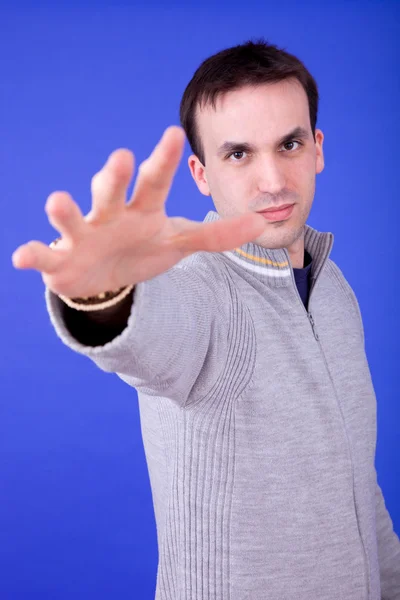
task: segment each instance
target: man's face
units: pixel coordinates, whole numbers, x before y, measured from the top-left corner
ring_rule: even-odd
[[[217,212],[223,217],[239,215],[249,211],[259,211],[288,204],[295,204],[288,219],[275,222],[265,221],[265,230],[254,242],[266,248],[293,248],[298,240],[303,239],[304,225],[311,209],[315,191],[315,175],[324,169],[322,147],[323,133],[316,129],[316,142],[313,138],[310,122],[307,96],[298,80],[285,80],[278,83],[249,86],[227,93],[217,99],[216,110],[209,105],[197,111],[196,120],[205,158],[205,168],[194,154],[189,159],[189,167],[200,191],[206,195],[211,195]],[[296,128],[298,133],[288,137]]]

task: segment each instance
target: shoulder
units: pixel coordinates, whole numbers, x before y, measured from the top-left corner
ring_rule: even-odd
[[[203,294],[205,298],[216,300],[218,305],[222,305],[228,310],[230,301],[237,300],[237,294],[234,283],[225,258],[222,253],[214,253],[201,251],[188,256],[172,267],[173,276],[184,282],[191,287],[193,291]]]
[[[336,284],[342,288],[343,292],[352,297],[356,298],[354,290],[341,269],[333,260],[329,258],[326,263],[326,273]]]
[[[183,259],[172,268],[174,269],[184,271],[189,271],[194,273],[209,280],[215,280],[220,282],[226,279],[228,270],[227,269],[225,257],[220,253],[205,252],[197,252]]]
[[[361,329],[363,330],[362,316],[358,300],[356,294],[347,278],[345,276],[343,272],[340,268],[332,259],[327,259],[325,271],[327,276],[330,278],[333,283],[342,293],[349,303],[349,307],[353,310],[360,322]]]

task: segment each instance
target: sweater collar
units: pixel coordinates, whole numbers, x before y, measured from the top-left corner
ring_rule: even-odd
[[[251,242],[232,250],[222,252],[232,263],[253,273],[254,276],[276,287],[286,286],[292,284],[293,276],[293,270],[287,248],[269,249]],[[304,242],[305,248],[312,257],[311,272],[311,280],[316,280],[331,252],[335,236],[330,232],[321,232],[306,224]],[[203,222],[212,222],[221,219],[220,215],[215,211],[209,211]]]

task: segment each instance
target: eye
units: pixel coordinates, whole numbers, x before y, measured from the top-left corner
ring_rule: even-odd
[[[295,140],[291,140],[291,141],[286,142],[283,144],[283,148],[284,147],[292,146],[294,144],[298,144],[298,147],[294,148],[294,150],[297,150],[300,145],[301,147],[302,143],[300,142]],[[288,153],[293,152],[293,148],[289,149],[287,149]]]
[[[228,159],[232,159],[233,162],[240,162],[243,158],[246,153],[245,151],[234,151],[227,156]]]

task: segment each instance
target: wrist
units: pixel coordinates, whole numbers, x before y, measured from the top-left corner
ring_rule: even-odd
[[[97,311],[101,311],[115,306],[121,302],[130,294],[134,287],[134,285],[130,285],[113,292],[110,291],[101,293],[94,296],[70,298],[60,294],[58,295],[63,302],[74,309],[86,312]]]
[[[61,300],[70,307],[76,310],[87,312],[100,311],[111,308],[124,300],[130,293],[133,289],[135,285],[127,285],[129,286],[122,287],[115,291],[106,291],[93,296],[81,297],[77,297],[71,298],[58,293],[58,295]],[[56,238],[50,245],[51,248],[57,245],[61,238]]]

